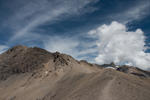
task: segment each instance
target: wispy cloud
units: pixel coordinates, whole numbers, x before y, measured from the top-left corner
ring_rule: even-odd
[[[4,45],[0,45],[0,54],[7,50],[8,48],[8,46]]]
[[[44,48],[47,50],[51,52],[55,52],[58,51],[62,53],[68,54],[80,60],[82,58],[86,59],[85,60],[89,59],[88,55],[93,54],[94,54],[99,50],[95,47],[92,47],[96,45],[93,43],[89,43],[88,41],[88,43],[84,41],[79,39],[80,38],[74,37],[70,37],[58,36],[54,36],[52,37],[48,37],[44,42],[43,40]]]
[[[150,7],[150,1],[148,0],[141,0],[137,1],[134,5],[133,3],[133,6],[130,7],[125,10],[122,11],[121,8],[118,13],[115,13],[109,16],[109,18],[114,19],[112,20],[117,20],[121,22],[126,24],[126,23],[137,20],[140,20],[144,18],[148,15],[149,15],[150,9],[149,11]]]
[[[9,25],[11,25],[13,28],[14,32],[13,32],[14,34],[10,41],[12,41],[16,39],[20,38],[24,35],[30,34],[32,30],[33,32],[35,28],[45,23],[49,23],[49,24],[56,21],[61,20],[67,17],[69,17],[73,15],[81,15],[85,13],[94,11],[97,10],[93,7],[89,5],[98,1],[96,0],[50,0],[27,0],[23,2],[23,6],[19,8],[16,8],[16,12],[14,14],[8,21]],[[16,0],[13,2],[18,1]],[[88,7],[88,12],[87,10]]]
[[[78,48],[79,44],[79,40],[78,42],[77,40],[70,37],[66,37],[56,36],[52,36],[54,37],[50,37],[45,41],[44,42],[44,48],[49,51],[53,52],[58,51],[62,53],[70,54],[75,57],[77,57],[76,53],[78,52],[77,46]]]
[[[150,7],[150,1],[149,0],[144,2],[140,2],[135,6],[134,6],[126,11],[127,12],[124,12],[123,16],[124,14],[124,18],[125,17],[129,20],[139,20],[143,18],[147,15],[148,15],[150,10],[149,11]]]

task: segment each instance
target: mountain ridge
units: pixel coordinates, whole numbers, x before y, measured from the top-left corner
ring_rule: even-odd
[[[123,100],[149,100],[150,96],[150,76],[149,71],[145,71],[138,68],[124,65],[119,67],[112,63],[110,64],[100,65],[88,63],[88,62],[83,60],[79,61],[68,55],[59,53],[59,52],[52,53],[40,48],[34,47],[28,47],[19,45],[12,48],[0,55],[0,100],[61,100],[119,100],[123,98]]]
[[[59,65],[63,66],[68,65],[70,60],[75,61],[79,63],[83,63],[88,65],[91,66],[96,66],[100,68],[107,68],[111,67],[114,68],[119,71],[126,73],[130,73],[129,70],[130,69],[134,70],[138,70],[144,73],[148,74],[148,76],[150,76],[150,72],[149,71],[145,71],[136,67],[131,66],[123,65],[118,68],[118,65],[115,65],[113,62],[109,64],[105,64],[101,65],[95,64],[94,63],[92,64],[84,60],[77,61],[72,57],[68,55],[57,52],[52,53],[40,48],[36,47],[30,47],[30,48],[26,46],[21,45],[17,45],[7,50],[7,51],[0,55],[0,65],[1,63],[2,62],[6,62],[12,66],[14,66],[14,68],[12,67],[12,72],[16,72],[17,73],[21,72],[23,73],[27,71],[28,72],[32,71],[36,65],[38,67],[37,65],[40,65],[40,67],[44,66],[43,64],[49,62],[47,61],[52,60],[56,65],[54,66],[59,66]],[[16,65],[11,64],[13,63],[17,63]],[[4,65],[4,66],[8,66],[9,65]],[[25,63],[27,65],[24,65]],[[34,64],[36,64],[35,65],[31,65]],[[38,61],[39,63],[36,62]],[[24,66],[22,67],[23,64]],[[19,69],[18,67],[19,65]],[[8,57],[5,57],[6,56]],[[12,60],[9,60],[10,59]],[[15,61],[16,60],[18,61]]]

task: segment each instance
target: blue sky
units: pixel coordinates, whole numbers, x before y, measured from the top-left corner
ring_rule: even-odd
[[[91,62],[95,62],[95,59],[100,52],[99,46],[97,44],[99,38],[95,38],[94,36],[89,35],[90,30],[95,30],[105,24],[108,25],[113,25],[112,22],[114,21],[125,26],[127,31],[136,31],[137,29],[141,29],[146,39],[144,39],[145,43],[146,49],[144,49],[144,53],[149,53],[150,41],[150,0],[12,0],[0,0],[0,52],[4,51],[8,48],[20,44],[28,46],[37,46],[48,50],[52,52],[56,51],[60,51],[60,52],[69,54],[78,59],[83,59],[87,60]]]

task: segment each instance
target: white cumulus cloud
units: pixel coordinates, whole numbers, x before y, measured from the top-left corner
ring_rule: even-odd
[[[101,26],[96,29],[90,31],[89,33],[91,36],[95,36],[96,39],[97,37],[97,45],[99,49],[99,53],[97,57],[95,59],[96,62],[100,64],[109,63],[114,62],[114,63],[122,65],[122,64],[126,64],[138,67],[144,69],[149,69],[150,67],[150,53],[145,53],[146,48],[145,45],[145,39],[144,32],[140,29],[135,30],[137,31],[128,31],[127,27],[124,25],[115,21],[109,25],[105,25],[105,24]]]

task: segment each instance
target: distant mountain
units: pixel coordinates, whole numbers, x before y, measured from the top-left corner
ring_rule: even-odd
[[[10,49],[4,53],[0,55],[0,100],[150,100],[150,72],[142,70],[138,68],[129,66],[117,66],[113,63],[109,64],[100,65],[88,63],[88,62],[83,60],[81,61],[76,60],[70,56],[65,54],[62,54],[58,52],[52,53],[40,48],[35,47],[31,48],[25,46],[16,46]]]

